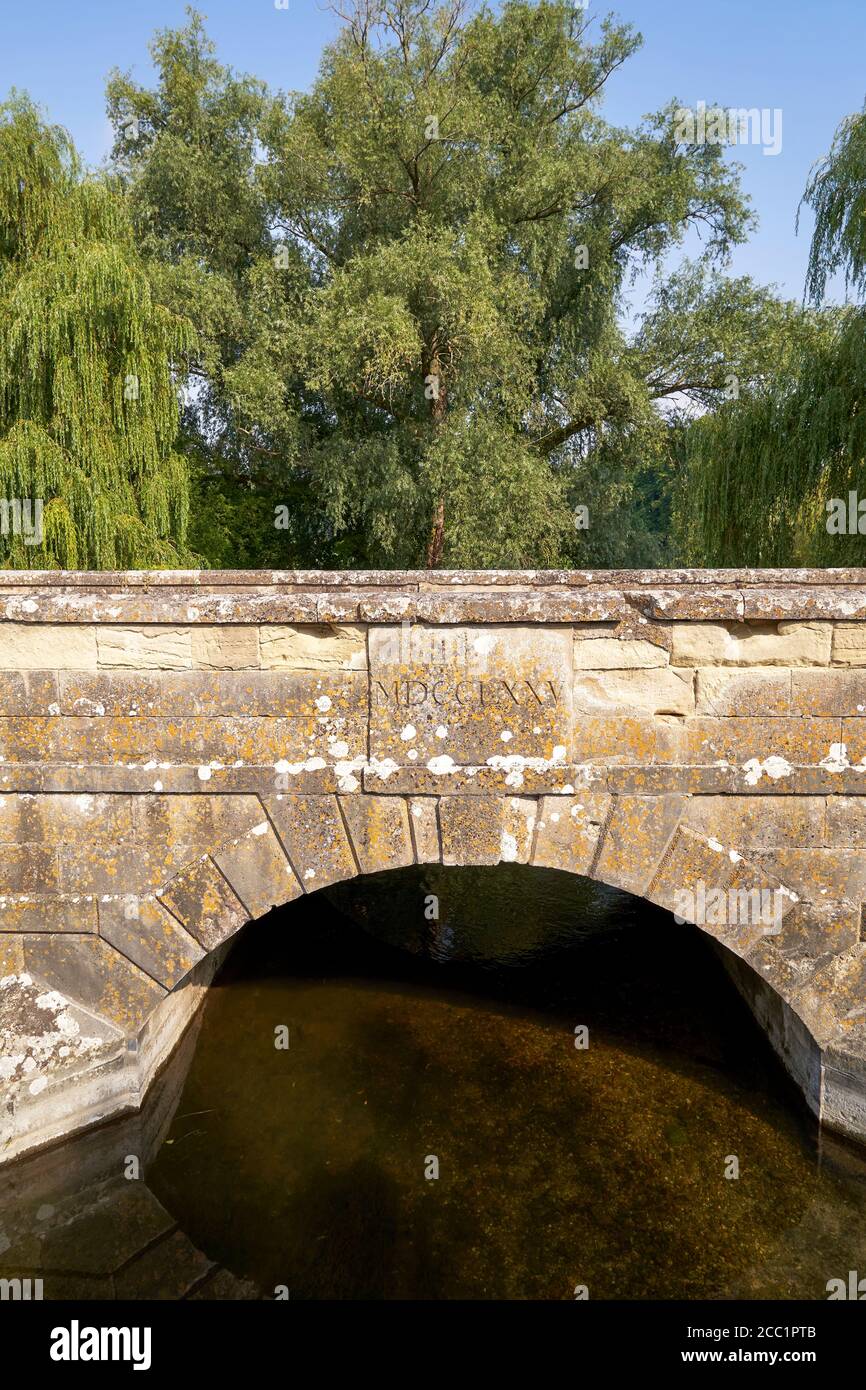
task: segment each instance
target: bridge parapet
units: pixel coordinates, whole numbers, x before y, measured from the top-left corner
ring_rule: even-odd
[[[193,1010],[234,932],[275,905],[355,874],[419,863],[486,864],[508,859],[588,875],[677,910],[685,893],[774,894],[774,920],[704,920],[698,923],[749,968],[731,967],[817,1115],[842,1132],[866,1139],[866,949],[860,920],[866,877],[866,570],[796,571],[247,573],[0,573],[0,1154],[11,1154],[136,1103]]]

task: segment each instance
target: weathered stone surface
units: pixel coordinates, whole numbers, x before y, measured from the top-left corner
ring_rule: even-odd
[[[360,717],[322,714],[305,718],[216,717],[186,718],[107,718],[9,719],[0,721],[0,755],[11,762],[87,763],[150,763],[157,782],[163,764],[182,763],[204,767],[203,780],[209,780],[214,764],[284,762],[302,765],[315,758],[338,761],[364,754],[366,729]]]
[[[842,590],[828,583],[824,588],[817,584],[807,586],[777,585],[754,589],[744,593],[742,616],[748,619],[775,618],[806,619],[842,618],[855,617],[866,618],[866,590],[862,587],[847,586]]]
[[[422,795],[453,794],[480,796],[494,793],[530,795],[559,794],[569,795],[578,787],[601,781],[603,775],[592,768],[578,767],[561,761],[527,760],[518,755],[497,759],[496,767],[484,766],[436,764],[433,769],[412,763],[404,767],[394,768],[391,762],[376,762],[365,768],[362,774],[364,790],[375,793]]]
[[[337,669],[342,670],[361,670],[366,668],[367,662],[365,630],[356,626],[325,623],[302,627],[265,625],[260,630],[260,661],[263,668],[287,668],[299,670]]]
[[[99,935],[119,952],[169,991],[186,977],[205,953],[202,945],[183,929],[177,919],[155,899],[129,897],[103,899],[99,905]]]
[[[866,769],[866,718],[860,717],[845,718],[841,718],[840,741],[844,747],[847,759],[852,764],[859,764]]]
[[[573,707],[575,714],[608,711],[637,712],[658,715],[686,715],[694,712],[695,706],[694,682],[692,673],[666,667],[661,669],[614,671],[582,673],[575,678],[573,689]]]
[[[833,626],[832,659],[834,665],[853,666],[866,666],[866,623],[839,622]]]
[[[671,664],[677,666],[747,665],[794,667],[806,665],[828,665],[831,656],[832,627],[830,623],[812,622],[781,622],[777,623],[678,623],[673,627]]]
[[[249,917],[257,917],[298,897],[303,891],[271,825],[266,821],[262,821],[243,837],[213,855],[215,863],[247,910]]]
[[[543,798],[539,807],[532,864],[557,869],[581,875],[589,874],[611,806],[612,797],[604,793],[585,792],[578,796]]]
[[[0,672],[0,717],[19,715],[49,715],[59,713],[59,677],[54,671],[5,670]]]
[[[333,796],[301,796],[278,793],[265,799],[266,808],[294,870],[305,891],[310,892],[329,884],[353,877],[358,871],[348,838],[337,798]]]
[[[675,914],[682,921],[705,927],[715,925],[705,920],[699,921],[707,890],[726,889],[733,870],[734,859],[716,840],[710,841],[705,836],[686,826],[679,824],[647,888],[647,895],[651,901]]]
[[[402,797],[381,797],[359,793],[341,798],[340,804],[350,837],[355,857],[362,873],[373,873],[407,866],[414,861],[407,806]]]
[[[826,819],[825,842],[829,847],[866,847],[866,797],[829,796],[826,801]]]
[[[37,671],[66,669],[85,670],[95,669],[97,664],[97,645],[95,628],[89,626],[40,624],[36,627],[21,623],[0,621],[0,669],[18,671]]]
[[[232,670],[259,668],[259,651],[258,628],[248,626],[216,625],[193,628],[191,636],[191,652],[193,665],[202,668]]]
[[[866,571],[746,571],[317,573],[0,574],[0,976],[19,999],[65,987],[83,1021],[92,1019],[94,1050],[47,1072],[45,1094],[0,1091],[0,1116],[14,1111],[42,1142],[65,1117],[136,1102],[151,1073],[127,1055],[122,1033],[133,1027],[158,1050],[189,1020],[231,938],[245,920],[331,881],[411,864],[526,862],[601,878],[676,910],[678,891],[698,882],[733,895],[730,919],[700,925],[727,948],[728,968],[817,1114],[866,1139],[866,1063],[859,1081],[856,1023],[866,989],[858,967],[866,875]],[[770,927],[745,909],[778,894],[785,912]]]
[[[620,767],[612,766],[604,771],[603,778],[608,790],[615,793],[631,792],[649,794],[661,794],[667,792],[712,793],[732,793],[738,786],[738,774],[741,780],[744,775],[736,768],[715,765],[695,766],[686,765],[656,766],[625,766]]]
[[[828,954],[839,954],[851,950],[860,941],[860,908],[840,902],[809,902],[801,900],[794,904],[783,920],[783,929],[775,944],[783,955],[816,962]]]
[[[753,861],[763,863],[802,898],[813,902],[834,901],[857,904],[866,901],[866,856],[856,850],[829,848],[779,848],[751,851]]]
[[[195,1247],[183,1232],[176,1230],[155,1245],[147,1248],[117,1274],[115,1279],[118,1298],[134,1300],[165,1299],[181,1299],[198,1285],[215,1267],[214,1263]]]
[[[61,892],[61,878],[57,852],[51,845],[23,843],[5,846],[0,854],[0,895]]]
[[[0,845],[9,845],[29,841],[39,842],[53,846],[80,838],[88,841],[92,838],[116,840],[131,837],[133,824],[133,801],[130,797],[82,794],[77,796],[65,795],[20,795],[0,796]]]
[[[503,862],[527,862],[531,849],[536,804],[533,800],[515,797],[501,800],[477,802],[463,797],[443,797],[438,805],[442,839],[442,862],[446,865],[491,865]]]
[[[377,627],[370,632],[370,750],[372,759],[403,765],[416,762],[432,771],[445,764],[501,766],[506,758],[546,763],[567,761],[571,739],[572,636],[566,629],[493,628],[464,627],[445,630],[443,636],[428,628]]]
[[[98,927],[97,902],[94,896],[78,892],[73,894],[35,894],[3,895],[0,899],[0,932],[32,933],[47,932],[97,933]]]
[[[136,1034],[150,1013],[167,992],[105,941],[92,935],[38,933],[25,937],[25,966],[28,971],[100,1017],[129,1034]]]
[[[834,745],[838,745],[840,730],[838,720],[811,718],[757,718],[733,717],[717,719],[699,716],[685,723],[683,744],[684,762],[693,763],[721,761],[741,766],[753,760],[757,765],[754,772],[755,781],[761,776],[761,768],[770,760],[779,760],[791,766],[802,764],[816,764],[831,756]]]
[[[866,713],[866,672],[831,670],[826,671],[798,670],[792,672],[791,712],[798,715],[827,716],[856,716]]]
[[[223,716],[315,717],[324,713],[366,715],[368,704],[368,686],[366,673],[333,671],[309,672],[287,670],[258,671],[177,671],[170,674],[152,672],[101,672],[97,674],[60,673],[60,708],[32,711],[86,717]]]
[[[824,799],[816,797],[766,796],[762,798],[739,796],[696,796],[690,800],[684,812],[683,821],[699,833],[713,837],[732,848],[771,848],[775,846],[815,846],[824,844]]]
[[[159,895],[161,901],[195,939],[209,952],[233,935],[249,917],[249,912],[211,858],[205,856],[175,877]]]
[[[684,722],[677,717],[661,716],[580,715],[575,718],[573,734],[574,763],[602,764],[608,767],[625,764],[635,766],[665,763],[700,762],[699,758],[685,757]]]
[[[760,717],[807,713],[833,713],[836,711],[812,710],[792,707],[791,683],[793,674],[788,669],[755,667],[742,669],[721,667],[698,669],[696,675],[696,713],[704,715],[727,716],[755,716]],[[823,673],[816,673],[821,678]]]
[[[651,797],[624,795],[614,798],[599,855],[591,875],[612,886],[619,887],[636,894],[645,894],[679,822],[685,803],[684,796],[671,794],[659,797]]]
[[[155,626],[121,628],[102,627],[97,630],[98,665],[103,668],[126,667],[137,669],[189,669],[192,665],[192,647],[190,629]]]
[[[415,858],[418,863],[441,863],[441,845],[438,812],[438,800],[433,797],[413,797],[409,803],[409,821],[411,834],[415,849]]]
[[[574,666],[576,671],[639,669],[665,667],[668,663],[668,651],[663,647],[643,639],[618,639],[614,637],[601,637],[581,636],[574,644]]]

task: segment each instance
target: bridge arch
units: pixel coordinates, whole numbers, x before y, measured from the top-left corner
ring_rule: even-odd
[[[138,1104],[197,1007],[231,939],[245,922],[318,888],[360,875],[426,863],[484,866],[505,861],[553,868],[610,884],[691,919],[726,948],[735,979],[817,1116],[830,1127],[866,1140],[866,952],[860,918],[866,894],[866,685],[866,573],[678,571],[658,574],[0,575],[0,1161]]]

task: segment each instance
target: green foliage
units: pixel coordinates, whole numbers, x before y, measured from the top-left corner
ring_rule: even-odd
[[[111,180],[83,177],[75,152],[65,132],[45,124],[28,100],[16,96],[0,107],[0,497],[43,502],[44,539],[38,546],[11,532],[0,539],[3,564],[15,567],[124,567],[173,565],[184,555],[189,488],[183,458],[173,450],[178,424],[178,395],[171,368],[191,350],[191,325],[154,302],[148,277],[141,265],[123,197]]]
[[[828,504],[862,488],[866,448],[866,312],[863,308],[796,310],[792,306],[762,346],[766,366],[739,398],[694,422],[682,436],[684,467],[676,504],[677,529],[686,559],[691,563],[734,565],[860,565],[866,562],[866,543],[862,535],[828,532]],[[811,178],[804,198],[817,212],[805,289],[816,304],[824,295],[829,277],[842,271],[847,285],[866,289],[866,117],[858,115],[842,122],[830,152]]]
[[[508,0],[497,10],[414,0],[363,0],[324,55],[311,92],[273,98],[258,83],[219,64],[195,12],[183,30],[158,34],[151,49],[158,77],[151,91],[116,73],[109,86],[109,108],[117,133],[114,163],[128,190],[158,301],[192,316],[200,344],[183,432],[197,460],[196,505],[216,510],[193,521],[194,542],[222,563],[236,527],[239,553],[266,563],[506,565],[579,562],[606,549],[598,524],[647,536],[640,554],[659,555],[671,464],[661,402],[721,399],[725,362],[751,360],[759,319],[772,298],[742,287],[714,336],[724,286],[710,271],[747,232],[751,220],[733,169],[716,146],[677,143],[672,103],[633,131],[617,130],[600,117],[604,85],[641,43],[630,27],[606,20],[597,29],[567,0]],[[674,288],[662,280],[651,318],[630,341],[621,326],[624,297],[635,270],[664,261],[692,228],[706,236],[703,257]],[[291,527],[276,535],[266,519],[279,502],[291,509]],[[576,532],[571,508],[579,501],[591,503],[591,531]],[[257,551],[252,517],[264,524]]]
[[[820,304],[824,298],[828,278],[839,272],[843,272],[846,285],[862,292],[866,287],[866,115],[859,113],[843,120],[838,128],[830,151],[812,172],[803,199],[815,211],[816,223],[810,250],[806,287],[807,295],[814,304]]]

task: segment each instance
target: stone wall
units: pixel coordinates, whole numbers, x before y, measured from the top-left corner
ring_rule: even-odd
[[[700,923],[749,968],[734,972],[814,1110],[830,1127],[866,1139],[866,976],[861,911],[866,889],[866,571],[694,572],[635,573],[294,573],[0,574],[0,1156],[6,1157],[137,1103],[191,1015],[221,950],[244,921],[336,880],[414,863],[488,864],[510,859],[588,875],[675,910],[685,889],[773,893],[781,920]]]

